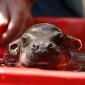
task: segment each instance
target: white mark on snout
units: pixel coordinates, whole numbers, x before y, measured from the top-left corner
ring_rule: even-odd
[[[20,63],[23,64],[25,64],[26,65],[28,61],[26,57],[26,52],[24,52],[20,54],[20,58],[18,59],[20,59]]]

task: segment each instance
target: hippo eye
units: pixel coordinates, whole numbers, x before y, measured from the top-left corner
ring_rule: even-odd
[[[22,38],[23,45],[24,44],[28,41],[27,40],[26,38]]]
[[[23,37],[22,38],[22,46],[25,47],[29,44],[30,40],[29,38]]]
[[[19,46],[16,44],[14,44],[9,47],[13,50]]]

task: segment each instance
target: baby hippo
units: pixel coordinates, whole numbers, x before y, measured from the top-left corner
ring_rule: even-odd
[[[19,59],[18,62],[20,66],[31,67],[36,67],[48,69],[58,69],[58,67],[57,67],[60,62],[66,62],[68,61],[70,57],[69,50],[79,50],[81,47],[81,42],[80,40],[70,36],[66,35],[56,26],[52,24],[46,23],[38,23],[40,24],[36,24],[32,26],[18,39],[9,44],[9,52],[13,55],[19,55]]]

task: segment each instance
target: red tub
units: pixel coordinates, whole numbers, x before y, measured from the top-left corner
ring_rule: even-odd
[[[85,72],[76,72],[62,71],[46,70],[37,69],[21,68],[17,67],[19,68],[2,67],[4,68],[0,67],[0,85],[85,85]],[[46,22],[54,24],[61,28],[63,32],[64,31],[67,34],[74,36],[80,39],[81,39],[82,43],[83,43],[83,47],[82,49],[84,52],[85,48],[85,38],[84,40],[85,32],[85,19],[76,19],[72,18],[74,19],[70,18],[72,19],[66,18],[56,18],[58,19],[54,18],[36,18],[32,21],[35,23]]]

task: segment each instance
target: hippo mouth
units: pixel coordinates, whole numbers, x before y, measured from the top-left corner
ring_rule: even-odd
[[[40,61],[38,62],[34,65],[41,66],[49,66],[51,64],[49,62],[45,61]]]
[[[46,69],[52,69],[54,67],[52,66],[51,66],[50,62],[44,61],[38,61],[40,62],[36,62],[36,63],[29,66],[29,67],[33,68],[37,68]]]

